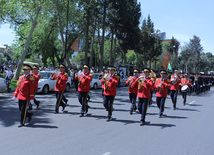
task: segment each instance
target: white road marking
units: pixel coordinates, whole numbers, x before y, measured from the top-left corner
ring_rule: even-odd
[[[193,101],[187,104],[192,104],[196,102],[194,101]]]
[[[102,155],[110,155],[111,153],[112,152],[107,152]]]

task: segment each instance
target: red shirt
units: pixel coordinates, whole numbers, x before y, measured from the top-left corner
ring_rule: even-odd
[[[79,82],[78,91],[81,92],[89,92],[90,90],[90,83],[92,80],[92,75],[88,73],[83,74],[85,75],[80,75],[77,77],[74,78],[77,79]]]
[[[56,80],[56,81],[55,89],[53,90],[58,91],[64,91],[66,88],[66,83],[68,79],[68,77],[69,77],[67,73],[63,72],[61,72],[60,71],[59,76],[55,75],[52,77],[52,80]]]
[[[139,80],[138,76],[134,77],[135,76],[133,76],[129,77],[129,78],[126,82],[126,84],[129,84],[129,93],[132,93],[137,94],[138,90],[138,80]]]
[[[169,87],[170,89],[170,84],[166,78],[164,80],[161,86],[161,90],[160,92],[160,87],[159,86],[162,81],[162,79],[160,78],[158,79],[157,79],[154,86],[157,90],[156,91],[156,97],[167,97],[167,91]]]
[[[153,85],[152,81],[150,77],[147,77],[145,81],[138,80],[139,84],[138,85],[138,90],[137,97],[142,98],[150,98],[150,92]]]
[[[37,74],[32,73],[32,77],[33,75],[35,79],[34,86],[34,90],[36,90],[37,92],[38,88],[38,83],[41,76],[42,75],[37,73]]]
[[[186,85],[191,86],[191,84],[190,79],[182,78],[181,83],[182,86]]]
[[[116,86],[118,82],[118,79],[115,74],[114,75],[109,78],[111,79],[106,79],[105,81],[102,77],[101,82],[103,85],[104,83],[104,90],[103,94],[107,96],[116,96]]]
[[[174,84],[171,82],[170,81],[171,85],[170,90],[179,90],[179,85],[181,82],[180,76],[178,76],[177,82]],[[174,75],[172,75],[171,79],[174,78]]]
[[[14,92],[14,97],[17,97],[17,99],[24,100],[33,100],[34,98],[34,80],[35,80],[34,76],[31,76],[30,74],[25,77],[25,75],[21,76],[18,81],[17,83],[17,87],[15,93]]]

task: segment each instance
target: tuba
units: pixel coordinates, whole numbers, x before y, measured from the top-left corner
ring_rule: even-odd
[[[173,76],[175,77],[171,79],[172,84],[176,85],[175,84],[177,83],[178,79],[178,75],[177,74]]]

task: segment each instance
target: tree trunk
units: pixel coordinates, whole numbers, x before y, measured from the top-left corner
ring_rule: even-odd
[[[42,5],[44,1],[43,0],[38,8],[35,18],[32,24],[31,30],[30,31],[26,42],[22,53],[21,59],[18,64],[16,72],[14,78],[16,80],[18,80],[20,75],[21,69],[23,65],[23,62],[25,58],[27,52],[30,45],[30,43],[32,36],[37,24],[37,20],[39,15],[42,8]]]
[[[115,64],[116,58],[116,54],[117,42],[116,43],[117,39],[116,41],[116,36],[115,34],[114,42],[114,46],[113,59],[113,64]],[[116,32],[116,31],[115,30],[115,32]]]
[[[102,34],[102,39],[100,52],[101,56],[100,65],[100,69],[103,70],[103,58],[104,48],[105,34],[105,27],[106,21],[105,23],[106,17],[106,0],[104,2],[104,6],[103,19]]]
[[[87,57],[88,49],[88,45],[89,31],[89,15],[90,11],[89,13],[89,8],[87,8],[87,12],[86,23],[86,33],[85,46],[85,56],[84,61],[87,65],[88,61],[88,55]]]
[[[89,64],[92,68],[93,63],[92,65],[93,61],[93,57],[94,47],[94,42],[96,27],[96,25],[97,21],[96,23],[97,18],[97,14],[95,9],[94,18],[94,23],[93,27],[94,25],[93,29],[93,33],[92,36],[93,34],[91,44],[90,57],[90,64]]]
[[[113,35],[114,35],[112,30],[111,42],[110,55],[109,60],[109,64],[113,64],[112,58],[113,60],[112,56],[113,58],[112,54],[113,56],[113,50],[112,52],[113,48]]]

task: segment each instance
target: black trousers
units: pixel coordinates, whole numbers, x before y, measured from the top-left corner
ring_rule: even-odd
[[[160,110],[159,113],[159,115],[163,115],[165,106],[165,103],[166,97],[157,97],[156,100],[157,105]]]
[[[65,107],[66,106],[62,100],[64,91],[56,91],[55,93],[57,101],[56,100],[55,111],[57,114],[59,111],[59,106]]]
[[[115,96],[108,96],[104,95],[104,99],[103,104],[105,108],[108,112],[108,116],[110,116],[111,118],[113,109],[113,103]]]
[[[75,87],[76,91],[78,91],[78,80],[73,80]]]
[[[137,94],[133,93],[129,93],[129,98],[132,105],[131,106],[130,112],[131,111],[132,111],[136,109],[136,102]]]
[[[183,101],[184,106],[186,104],[187,92],[188,91],[183,91],[182,93]]]
[[[141,121],[145,121],[145,116],[147,111],[148,103],[149,98],[139,98],[138,107],[138,109],[141,115]]]
[[[82,105],[80,113],[83,114],[87,111],[88,111],[88,107],[87,100],[88,92],[79,92],[78,95],[78,99],[81,105]]]
[[[173,104],[173,108],[176,108],[177,98],[178,91],[176,90],[171,90],[171,99]]]
[[[153,91],[150,91],[150,92],[149,105],[152,105],[152,103]]]
[[[20,100],[18,101],[19,105],[19,109],[21,112],[20,124],[24,125],[25,123],[26,117],[30,117],[30,112],[28,111],[29,101],[25,100]]]

